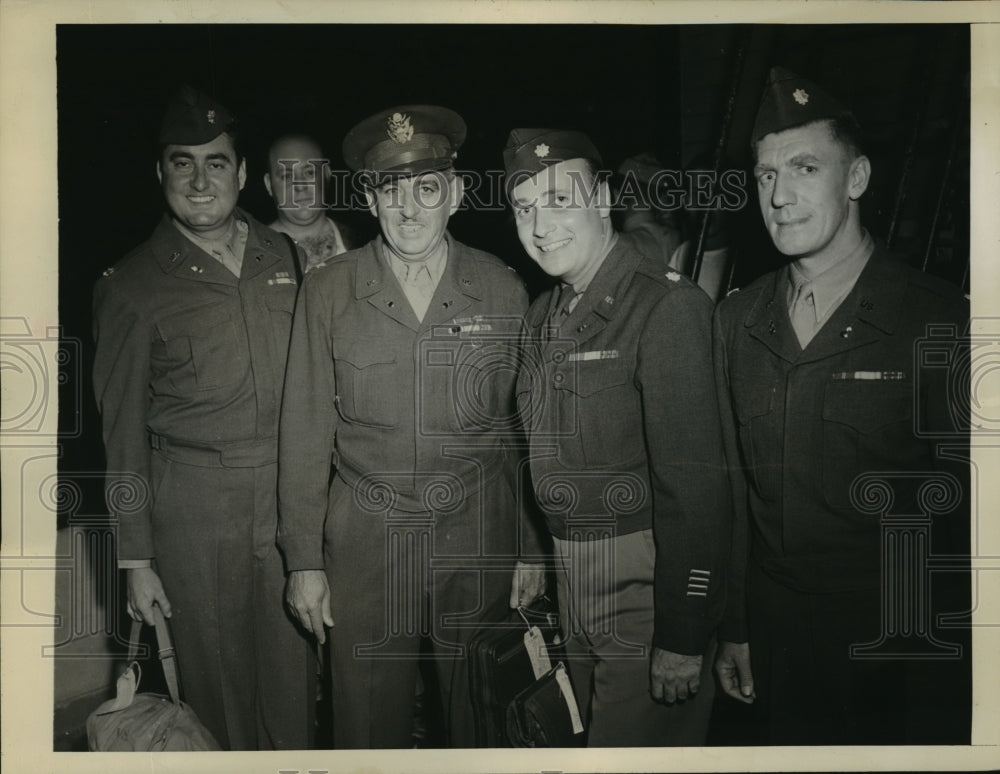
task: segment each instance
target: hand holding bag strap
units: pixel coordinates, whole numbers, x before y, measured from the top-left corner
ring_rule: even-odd
[[[180,697],[175,654],[167,623],[158,605],[153,605],[155,628],[158,646],[158,653],[167,685],[172,701],[176,704],[180,704]]]

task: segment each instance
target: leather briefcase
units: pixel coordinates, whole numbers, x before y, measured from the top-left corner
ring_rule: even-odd
[[[564,664],[560,662],[526,689],[522,690],[507,706],[507,735],[513,747],[576,747],[581,745],[583,740],[583,729],[578,712],[575,699]]]
[[[507,738],[506,707],[520,691],[534,684],[535,676],[523,637],[531,625],[538,627],[551,652],[560,650],[552,644],[559,634],[558,616],[554,604],[544,596],[529,608],[511,612],[505,599],[485,617],[488,622],[473,637],[469,643],[471,693],[477,747],[510,747],[513,743]]]
[[[117,698],[106,701],[87,718],[88,747],[93,751],[176,751],[221,750],[220,746],[211,734],[201,723],[191,708],[180,700],[176,663],[167,625],[158,607],[154,606],[156,634],[160,659],[170,696],[137,692],[142,673],[137,658],[142,622],[133,622],[129,651],[129,664],[117,683]]]

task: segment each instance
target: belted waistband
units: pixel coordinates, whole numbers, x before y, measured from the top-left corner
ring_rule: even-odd
[[[221,444],[216,447],[175,440],[153,433],[149,433],[149,441],[152,448],[171,460],[187,464],[204,467],[219,467],[242,468],[263,466],[277,462],[277,438],[252,441],[241,441]]]

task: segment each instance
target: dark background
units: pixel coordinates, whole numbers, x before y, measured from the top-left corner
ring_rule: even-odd
[[[75,559],[76,572],[95,574],[74,592],[95,594],[109,615],[77,626],[68,590],[57,608],[68,615],[56,638],[62,648],[94,656],[121,651],[122,605],[113,580],[114,551],[103,493],[101,428],[90,381],[93,352],[90,305],[93,286],[103,271],[148,237],[164,210],[155,174],[156,136],[164,105],[185,81],[215,96],[239,116],[249,178],[239,204],[266,223],[275,215],[262,183],[268,140],[281,131],[306,130],[323,142],[334,169],[342,167],[339,143],[350,126],[376,111],[399,103],[445,104],[463,115],[470,130],[457,164],[478,174],[501,168],[501,152],[511,127],[579,128],[591,136],[612,171],[629,156],[648,151],[668,169],[748,169],[748,136],[769,67],[780,64],[821,84],[852,107],[866,130],[874,177],[862,201],[862,219],[873,235],[916,265],[967,287],[969,243],[969,25],[693,25],[683,26],[533,25],[60,25],[57,29],[59,245],[59,311],[65,350],[74,353],[62,369],[59,397],[59,480],[81,494],[59,501],[60,536],[102,541],[89,561]],[[740,286],[783,262],[766,236],[752,188],[739,212],[707,214],[712,233],[723,229],[732,266],[731,285]],[[458,239],[502,257],[521,272],[533,293],[547,281],[524,255],[507,211],[465,211],[455,214],[448,226]],[[71,682],[60,670],[77,670],[81,662],[57,659],[56,685],[92,683],[93,693],[56,712],[56,749],[85,745],[82,722],[110,686],[101,672]],[[706,213],[676,212],[685,238],[697,240]],[[367,212],[338,213],[369,236],[376,223]]]
[[[852,106],[867,131],[874,176],[863,203],[863,219],[874,236],[929,270],[961,284],[968,281],[968,25],[693,25],[689,26],[519,25],[62,25],[57,28],[59,195],[59,305],[64,337],[80,339],[82,366],[62,388],[60,427],[81,429],[61,442],[60,471],[102,471],[99,418],[88,378],[94,351],[90,335],[90,292],[100,273],[149,236],[164,209],[155,175],[156,135],[165,103],[185,81],[213,95],[239,115],[249,175],[240,205],[267,223],[275,214],[262,184],[268,142],[277,132],[306,129],[321,140],[334,169],[343,167],[339,143],[348,129],[367,115],[394,104],[427,103],[448,105],[465,117],[470,132],[457,160],[460,168],[480,172],[501,168],[501,151],[512,126],[549,126],[581,129],[591,136],[612,171],[628,156],[649,151],[672,169],[748,169],[748,134],[768,69],[778,63],[818,82]],[[546,280],[523,254],[507,211],[464,211],[455,214],[449,226],[458,239],[496,254],[520,270],[534,293]],[[746,208],[724,216],[734,265],[733,285],[740,285],[781,263],[762,226],[753,190]],[[99,478],[81,480],[83,513],[104,512]],[[688,237],[697,238],[703,213],[676,213]],[[369,235],[376,223],[366,211],[340,215]]]

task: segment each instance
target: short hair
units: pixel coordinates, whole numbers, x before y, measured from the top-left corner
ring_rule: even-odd
[[[843,113],[827,121],[832,136],[846,149],[852,160],[865,154],[865,144],[863,130],[853,113]]]
[[[840,144],[852,161],[865,153],[864,133],[853,113],[843,113],[834,117],[819,119],[795,126],[789,127],[783,131],[794,129],[813,124],[823,124],[827,126],[833,139]],[[756,164],[758,158],[758,148],[762,137],[753,142],[752,151],[753,160]]]

